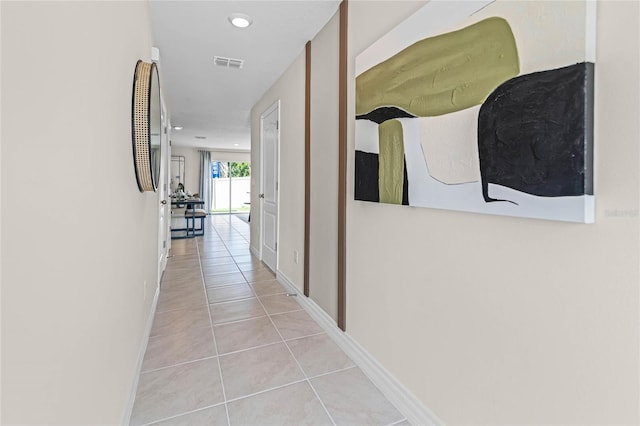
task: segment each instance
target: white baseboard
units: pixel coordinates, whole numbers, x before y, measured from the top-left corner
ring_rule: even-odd
[[[250,246],[250,250],[251,254],[252,254],[257,258],[261,260],[260,253],[260,251],[256,248],[252,246]]]
[[[303,290],[298,288],[297,287],[282,271],[278,270],[276,272],[276,280],[280,281],[283,284],[288,288],[289,292],[290,293],[294,293],[298,295],[303,295]]]
[[[307,313],[317,322],[332,339],[353,361],[399,411],[404,414],[409,422],[414,425],[445,425],[442,421],[375,359],[372,355],[350,336],[338,328],[336,322],[321,308],[311,299],[303,295],[300,290],[284,275],[279,270],[275,278],[291,291],[298,294],[298,300]]]
[[[160,287],[158,284],[152,303],[146,326],[144,331],[143,338],[138,357],[134,374],[134,379],[131,388],[127,405],[124,412],[122,425],[129,425],[135,400],[141,370],[148,343],[151,330],[157,306],[160,291]]]

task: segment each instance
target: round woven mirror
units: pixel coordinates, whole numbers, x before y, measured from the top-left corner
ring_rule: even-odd
[[[136,65],[133,83],[132,108],[132,138],[134,166],[138,187],[141,192],[148,191],[156,191],[159,182],[161,153],[161,114],[160,87],[156,64],[144,62],[139,60]]]

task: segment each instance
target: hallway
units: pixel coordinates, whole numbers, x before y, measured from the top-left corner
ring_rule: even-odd
[[[156,312],[143,365],[130,424],[195,425],[405,425],[409,424],[298,303],[275,278],[272,272],[249,252],[249,225],[234,215],[207,217],[205,237],[172,241],[172,254],[164,274]]]

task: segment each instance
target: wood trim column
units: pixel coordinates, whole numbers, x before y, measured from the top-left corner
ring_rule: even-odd
[[[338,142],[339,144],[338,199],[338,282],[338,301],[337,324],[340,329],[346,331],[346,203],[347,147],[347,87],[348,53],[347,49],[348,33],[348,0],[343,0],[340,5],[339,40],[339,134]]]
[[[310,297],[309,281],[310,249],[310,179],[311,155],[310,151],[311,147],[310,133],[311,117],[311,41],[307,41],[305,48],[305,106],[305,219],[304,242],[304,296]]]

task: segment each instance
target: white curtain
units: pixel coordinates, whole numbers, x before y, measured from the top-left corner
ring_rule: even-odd
[[[204,207],[208,215],[211,210],[211,153],[208,151],[200,151],[200,197],[204,202]]]

